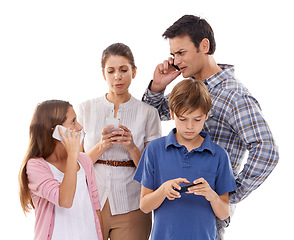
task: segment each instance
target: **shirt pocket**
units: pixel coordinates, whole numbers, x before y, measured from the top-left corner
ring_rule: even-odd
[[[213,173],[202,171],[198,171],[197,174],[197,178],[195,179],[203,178],[205,179],[213,190],[215,190],[215,187],[216,175],[217,174]]]

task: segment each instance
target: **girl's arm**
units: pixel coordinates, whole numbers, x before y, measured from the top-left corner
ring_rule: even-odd
[[[79,131],[77,137],[76,137],[75,133],[76,131],[74,129],[71,135],[70,132],[69,127],[67,130],[67,138],[60,129],[59,130],[60,134],[64,141],[64,145],[66,149],[68,155],[66,165],[66,167],[63,180],[60,185],[59,190],[59,205],[62,207],[69,208],[72,206],[75,193],[76,189],[77,175],[78,166],[77,162],[80,149],[80,145],[79,141],[81,133]]]
[[[207,181],[203,178],[198,179],[193,182],[196,184],[202,182],[202,183],[188,189],[189,193],[193,193],[196,195],[200,195],[205,197],[210,203],[212,207],[214,214],[221,220],[223,220],[229,217],[229,195],[230,194],[226,193],[222,195],[219,195],[212,189],[211,188]]]
[[[166,197],[170,200],[174,200],[176,198],[180,198],[181,196],[179,192],[173,189],[175,188],[180,189],[180,188],[179,184],[184,182],[188,184],[189,182],[187,179],[183,178],[178,178],[171,180],[167,181],[161,185],[158,189],[154,191],[154,190],[142,186],[141,191],[140,209],[146,214],[159,207],[165,199]]]

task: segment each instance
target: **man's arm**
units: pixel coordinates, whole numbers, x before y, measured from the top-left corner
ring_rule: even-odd
[[[229,121],[230,124],[243,141],[249,151],[249,155],[247,161],[242,171],[237,175],[236,183],[238,188],[235,192],[230,194],[230,203],[237,203],[247,197],[250,193],[261,185],[274,169],[278,162],[279,157],[278,150],[269,127],[263,117],[257,101],[253,97],[247,96],[242,96],[244,97],[236,102]]]
[[[156,108],[158,111],[160,118],[161,121],[166,121],[171,119],[170,117],[170,113],[168,103],[168,99],[169,95],[164,96],[164,91],[160,92],[161,93],[152,92],[150,89],[150,87],[153,81],[151,81],[142,98],[142,101]]]
[[[181,74],[181,72],[176,70],[175,68],[171,66],[172,62],[173,62],[172,58],[168,58],[170,59],[166,60],[162,63],[158,64],[154,72],[153,80],[151,81],[142,98],[142,102],[143,101],[157,109],[161,120],[163,121],[170,120],[169,108],[168,103],[168,95],[164,97],[164,91],[167,85],[169,84]]]

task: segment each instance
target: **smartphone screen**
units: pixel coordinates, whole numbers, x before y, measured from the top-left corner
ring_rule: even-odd
[[[108,133],[112,133],[111,132],[119,130],[119,119],[117,118],[109,117],[111,118],[107,118],[106,121],[106,126],[114,126],[114,128],[112,129],[107,131]]]

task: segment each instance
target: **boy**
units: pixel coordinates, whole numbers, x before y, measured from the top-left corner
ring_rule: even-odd
[[[208,117],[208,113],[211,107],[211,99],[208,91],[202,82],[194,79],[186,79],[177,84],[172,91],[169,97],[170,116],[175,122],[176,128],[171,131],[169,135],[150,142],[144,151],[134,178],[142,184],[140,207],[143,212],[147,213],[154,210],[154,223],[151,235],[151,240],[174,239],[196,240],[217,239],[217,232],[215,222],[215,216],[221,219],[226,219],[229,215],[229,193],[237,189],[226,150],[211,141],[209,134],[202,131],[205,121]],[[188,188],[186,192],[180,193],[182,186],[190,183],[197,184]]]

